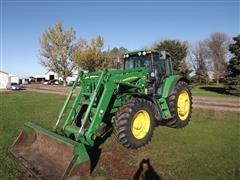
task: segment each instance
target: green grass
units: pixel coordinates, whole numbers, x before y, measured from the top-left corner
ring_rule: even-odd
[[[186,128],[180,129],[174,129],[161,126],[156,128],[150,144],[138,150],[129,150],[126,156],[120,158],[119,163],[123,162],[137,169],[140,162],[144,159],[149,159],[154,169],[162,179],[239,179],[240,158],[240,148],[239,121],[240,113],[232,113],[212,111],[206,111],[194,109],[190,124]],[[31,121],[41,125],[46,128],[50,129],[55,122],[60,108],[64,100],[64,96],[51,94],[27,92],[16,92],[7,94],[0,94],[1,109],[0,116],[0,179],[17,179],[25,174],[23,170],[9,155],[8,150],[22,129],[24,122]],[[111,169],[107,168],[107,164],[98,163],[91,179],[104,179],[104,176],[114,169],[114,165],[111,166]],[[120,147],[111,136],[101,147],[103,154],[111,149],[115,150]]]
[[[0,114],[0,160],[0,179],[12,179],[20,176],[22,169],[9,157],[8,150],[11,144],[12,144],[23,127],[24,123],[30,121],[34,122],[50,129],[56,119],[60,108],[64,100],[64,96],[57,95],[53,94],[46,94],[25,92],[19,91],[21,92],[17,92],[6,94],[0,94],[0,100],[1,104],[0,109],[1,109]]]
[[[232,95],[226,94],[226,93],[224,89],[224,85],[222,84],[218,84],[220,85],[213,84],[215,85],[193,85],[192,88],[192,92],[193,96],[199,96],[208,97],[212,97],[229,98],[235,98],[237,97]]]
[[[143,157],[146,157],[152,160],[152,163],[156,165],[156,170],[163,179],[237,179],[237,174],[239,166],[240,149],[239,132],[239,114],[235,113],[226,113],[207,111],[201,111],[196,109],[193,113],[191,122],[185,129],[174,129],[163,127],[156,128],[154,136],[150,145],[141,149],[135,157],[139,160]]]

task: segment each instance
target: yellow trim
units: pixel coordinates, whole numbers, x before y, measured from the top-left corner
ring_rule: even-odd
[[[127,78],[126,78],[121,81],[127,81],[137,79],[140,77],[132,76]]]
[[[137,112],[134,116],[132,122],[131,129],[132,133],[136,139],[143,139],[149,131],[150,127],[150,116],[148,112],[144,110],[141,110]]]
[[[177,111],[179,118],[183,121],[185,121],[187,118],[189,114],[190,110],[190,98],[188,92],[186,90],[182,90],[179,95],[178,97],[177,106]]]

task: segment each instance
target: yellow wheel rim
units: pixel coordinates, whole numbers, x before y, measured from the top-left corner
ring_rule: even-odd
[[[179,95],[177,105],[177,110],[179,118],[183,121],[186,120],[189,114],[190,108],[190,100],[188,92],[186,90],[182,90]]]
[[[134,116],[132,122],[131,129],[132,133],[136,139],[141,139],[145,137],[148,132],[150,128],[150,116],[148,112],[144,110],[141,110],[137,112]]]

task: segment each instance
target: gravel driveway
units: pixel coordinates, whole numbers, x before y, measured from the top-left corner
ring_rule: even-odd
[[[205,109],[214,109],[223,111],[227,111],[240,112],[240,98],[238,97],[235,98],[237,99],[231,98],[224,98],[206,97],[202,97],[194,96],[193,99],[193,107],[195,107]],[[67,95],[71,88],[71,87],[68,86],[66,87],[55,85],[50,85],[34,84],[30,84],[26,86],[26,89],[29,91],[43,92],[48,93],[54,93],[63,95]]]

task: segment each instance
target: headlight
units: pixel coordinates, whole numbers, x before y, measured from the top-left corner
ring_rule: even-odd
[[[138,52],[138,55],[141,56],[141,52]]]
[[[143,53],[144,57],[146,54],[145,50]]]

